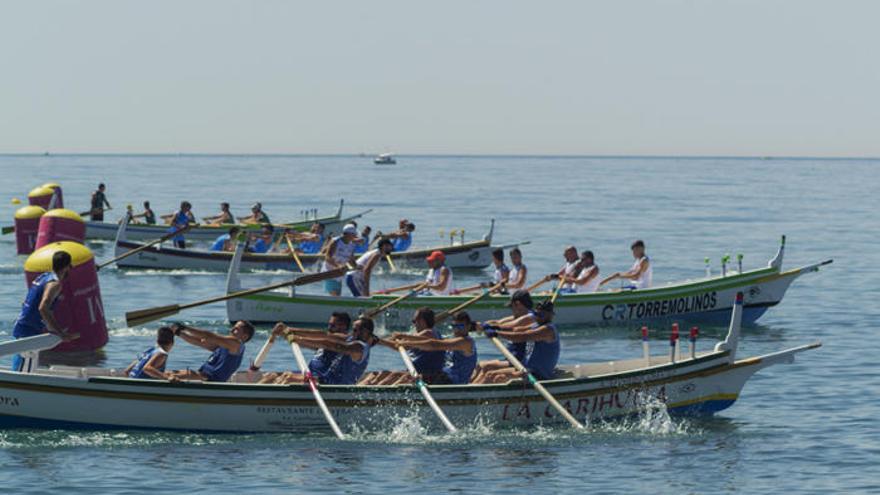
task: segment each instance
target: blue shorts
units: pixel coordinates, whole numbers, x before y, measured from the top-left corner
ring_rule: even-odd
[[[351,274],[347,274],[345,278],[346,285],[354,297],[362,297],[363,293],[361,286],[360,288],[358,283]]]
[[[324,287],[326,292],[330,293],[334,293],[341,294],[342,290],[342,283],[337,279],[332,279],[324,281]]]

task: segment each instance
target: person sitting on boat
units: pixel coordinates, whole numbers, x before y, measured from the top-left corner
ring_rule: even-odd
[[[362,230],[360,234],[359,239],[356,241],[355,254],[363,254],[367,252],[371,243],[370,244],[371,226],[365,226]]]
[[[313,223],[308,233],[292,233],[288,235],[292,242],[298,243],[298,248],[302,254],[317,254],[322,250],[325,240],[324,236],[325,226],[320,223]]]
[[[220,205],[221,212],[217,215],[209,217],[204,217],[203,220],[205,222],[209,225],[216,226],[227,224],[234,224],[235,222],[234,218],[230,211],[230,204],[227,202],[222,202]]]
[[[192,210],[192,205],[187,201],[182,201],[180,205],[180,209],[172,214],[163,216],[163,218],[166,218],[170,225],[168,232],[171,233],[186,227],[189,223],[196,223]],[[185,249],[186,245],[184,236],[182,233],[173,237],[172,239],[174,246],[181,249]]]
[[[34,336],[48,332],[57,335],[64,341],[75,340],[79,335],[68,333],[61,328],[54,315],[54,310],[64,285],[72,266],[71,255],[64,251],[56,251],[52,258],[52,271],[40,274],[32,282],[29,287],[19,315],[15,321],[13,328],[13,337],[17,339]],[[12,371],[22,371],[25,363],[24,357],[16,353],[12,360]]]
[[[490,320],[479,323],[481,328],[493,328],[514,331],[519,328],[537,328],[537,320],[533,310],[534,304],[529,292],[523,289],[517,289],[511,296],[507,306],[511,308],[511,315],[497,320]],[[507,368],[511,365],[505,360],[488,360],[477,363],[473,379],[473,383],[482,383],[490,371]],[[526,344],[519,342],[509,342],[506,347],[518,360],[524,360],[526,352]]]
[[[107,200],[105,192],[106,188],[105,184],[100,183],[96,191],[94,191],[91,197],[91,206],[89,214],[92,221],[102,222],[105,209],[110,209],[112,208],[108,200]]]
[[[348,340],[352,324],[350,315],[346,312],[333,312],[329,319],[326,332],[321,330],[293,328],[284,326],[280,321],[273,330],[273,336],[278,337],[294,331],[297,335],[319,337],[323,336],[334,337],[341,344]],[[318,379],[319,383],[323,383],[329,369],[340,354],[328,349],[318,348],[308,365],[309,371]],[[284,384],[303,380],[301,373],[286,372],[282,373],[272,372],[263,374],[258,383],[263,384]]]
[[[415,225],[406,219],[401,219],[399,223],[399,229],[394,232],[386,234],[380,232],[376,235],[386,237],[392,240],[394,247],[394,252],[400,252],[405,251],[411,247],[413,239],[413,233],[415,229]]]
[[[509,330],[498,330],[491,328],[485,330],[485,335],[490,338],[496,337],[508,340],[515,343],[526,343],[526,351],[524,359],[520,360],[532,376],[539,380],[553,379],[560,354],[560,338],[558,330],[552,322],[554,311],[552,302],[546,300],[538,304],[535,310],[535,316],[538,326],[537,328],[528,327]],[[513,367],[510,367],[489,371],[481,383],[503,383],[516,378],[521,378],[522,374]]]
[[[263,254],[268,253],[272,247],[272,242],[274,235],[274,228],[269,224],[265,224],[261,227],[260,234],[254,238],[252,245],[248,248],[248,252]]]
[[[434,251],[425,259],[430,269],[429,270],[425,280],[427,283],[423,290],[426,294],[433,295],[447,295],[452,294],[454,290],[453,279],[453,273],[451,269],[445,265],[445,254],[441,251]]]
[[[251,215],[243,217],[239,217],[238,220],[243,224],[266,224],[271,223],[269,218],[267,214],[263,211],[261,203],[258,202],[251,206]]]
[[[576,246],[570,245],[565,250],[563,254],[565,260],[565,264],[560,269],[552,278],[557,279],[565,277],[571,278],[576,276],[578,272],[580,264],[580,260]],[[562,282],[562,289],[566,289],[573,290],[573,283],[566,283]]]
[[[635,261],[630,270],[626,272],[617,272],[601,281],[599,285],[603,285],[606,283],[615,279],[625,279],[631,281],[622,288],[633,290],[650,288],[652,285],[652,264],[649,258],[646,254],[645,245],[642,240],[637,240],[631,244],[632,255]]]
[[[144,201],[143,204],[144,211],[141,213],[132,215],[131,219],[133,222],[138,223],[136,219],[140,218],[144,218],[144,223],[148,225],[156,225],[156,218],[155,214],[151,208],[149,201]]]
[[[511,264],[506,285],[507,290],[513,290],[525,288],[527,277],[527,267],[522,261],[522,255],[521,251],[518,247],[514,247],[509,253]]]
[[[355,243],[358,233],[357,228],[351,224],[346,224],[343,229],[341,236],[334,237],[330,242],[324,255],[324,261],[322,265],[321,271],[328,271],[337,269],[342,267],[353,260]],[[325,291],[331,295],[336,296],[341,295],[343,277],[326,280],[324,283]]]
[[[502,295],[507,293],[506,283],[509,281],[510,270],[504,262],[504,250],[499,248],[492,251],[492,256],[494,267],[493,279],[489,282],[483,282],[477,285],[459,289],[452,290],[452,294],[460,294],[474,291],[478,289],[483,289],[494,286],[500,283],[504,284],[500,292]]]
[[[453,317],[453,326],[454,336],[447,339],[424,338],[400,339],[391,339],[396,346],[401,346],[407,349],[415,349],[423,351],[445,351],[445,363],[439,375],[434,379],[433,384],[449,384],[460,385],[470,383],[471,377],[477,363],[478,355],[475,341],[469,334],[477,328],[467,312],[458,312]],[[414,378],[409,375],[399,383],[413,382]]]
[[[362,316],[353,323],[351,336],[346,337],[330,334],[317,335],[304,333],[295,329],[290,331],[281,323],[277,324],[273,332],[279,332],[275,335],[286,335],[295,343],[307,348],[332,352],[336,354],[322,375],[313,374],[319,383],[327,385],[353,385],[358,383],[368,366],[371,348],[375,341],[373,320]],[[300,373],[288,372],[282,376],[284,381],[277,380],[273,383],[303,383],[305,377]]]
[[[169,326],[162,326],[157,331],[156,345],[149,348],[143,352],[126,368],[124,372],[129,378],[146,379],[159,379],[176,380],[176,377],[170,372],[165,372],[167,362],[167,358],[174,344],[174,332]]]
[[[559,293],[592,293],[598,290],[600,280],[599,275],[599,267],[595,264],[593,252],[588,250],[581,253],[581,257],[578,267],[578,272],[576,276],[564,276],[564,281],[566,286],[571,285],[572,289],[564,288]]]
[[[383,238],[379,242],[377,248],[369,251],[361,255],[355,262],[357,269],[348,272],[345,277],[345,283],[351,293],[354,297],[369,297],[371,293],[370,290],[370,283],[372,272],[377,263],[391,253],[393,248],[391,241]]]
[[[243,359],[246,343],[253,337],[254,328],[248,321],[237,321],[231,329],[229,335],[222,335],[206,330],[197,329],[179,324],[170,325],[174,333],[188,343],[208,350],[212,353],[206,362],[197,370],[186,369],[172,372],[173,376],[181,380],[201,380],[213,382],[226,382],[238,369]]]
[[[212,251],[235,251],[235,242],[241,229],[237,226],[234,226],[229,229],[228,233],[218,236],[213,243],[210,249]]]
[[[409,334],[399,333],[393,333],[390,340],[380,340],[379,343],[397,351],[394,341],[400,341],[432,339],[439,340],[443,338],[440,332],[435,329],[435,315],[432,309],[424,306],[415,311],[412,319],[413,333]],[[445,361],[445,350],[424,350],[416,348],[406,350],[417,372],[427,384],[431,384],[442,378]],[[358,383],[362,385],[393,385],[406,382],[410,375],[408,371],[382,371],[369,374]]]

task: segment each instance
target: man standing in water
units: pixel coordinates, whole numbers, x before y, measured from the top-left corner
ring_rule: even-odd
[[[625,272],[617,272],[601,281],[600,286],[614,279],[627,279],[632,282],[622,288],[631,290],[646,289],[652,287],[652,264],[645,251],[645,243],[641,240],[637,240],[631,245],[632,255],[635,260],[633,265],[629,271]]]
[[[91,203],[90,216],[92,221],[103,221],[104,217],[103,216],[105,210],[104,206],[106,205],[106,209],[110,209],[111,207],[106,197],[105,192],[106,188],[104,183],[100,183],[96,191],[94,191],[91,197]]]
[[[19,315],[14,324],[13,335],[16,339],[38,335],[47,332],[57,335],[64,341],[75,340],[79,335],[66,333],[60,326],[54,316],[54,310],[64,284],[72,267],[71,255],[64,251],[56,251],[52,259],[52,272],[42,273],[35,278],[28,290]],[[13,358],[12,371],[22,371],[26,361],[17,353]]]

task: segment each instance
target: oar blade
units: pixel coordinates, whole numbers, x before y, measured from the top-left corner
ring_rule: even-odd
[[[131,327],[147,323],[169,316],[179,313],[181,305],[175,304],[174,305],[170,305],[139,310],[128,312],[125,314],[127,326]]]
[[[2,235],[6,235],[10,233],[14,232],[15,228],[14,225],[12,226],[8,226],[2,227]]]

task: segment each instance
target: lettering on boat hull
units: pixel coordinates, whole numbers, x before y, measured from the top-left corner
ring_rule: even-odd
[[[602,308],[602,319],[606,321],[611,320],[617,320],[621,321],[637,319],[656,318],[679,314],[685,314],[695,312],[713,310],[717,307],[717,291],[684,297],[635,303],[613,305],[609,304]]]

